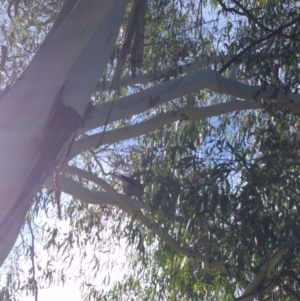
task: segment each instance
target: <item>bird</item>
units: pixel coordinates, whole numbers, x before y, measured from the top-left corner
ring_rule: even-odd
[[[118,175],[119,174],[112,174],[114,177],[120,180],[121,180],[124,194],[125,194],[131,197],[133,196],[140,197],[144,194],[144,187],[138,180],[131,177],[128,177],[122,174]]]

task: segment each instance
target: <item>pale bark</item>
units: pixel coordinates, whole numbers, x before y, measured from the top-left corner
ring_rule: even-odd
[[[153,81],[158,80],[169,77],[176,77],[181,75],[190,73],[199,69],[208,68],[208,66],[215,65],[220,63],[224,63],[229,60],[229,56],[212,56],[214,57],[204,58],[194,62],[183,65],[180,65],[175,68],[171,67],[160,70],[151,71],[151,72],[137,74],[134,79],[130,74],[123,77],[118,81],[118,87],[139,84],[147,84]],[[96,91],[101,92],[108,91],[111,85],[111,81],[107,80],[103,80],[99,83]]]
[[[241,297],[237,299],[240,301],[249,301],[254,299],[258,295],[263,293],[261,292],[266,292],[272,289],[272,287],[277,283],[272,284],[268,283],[268,277],[274,268],[291,247],[293,247],[300,242],[296,237],[293,237],[285,243],[279,246],[273,253],[267,261],[265,265],[262,267],[260,271],[254,278],[245,290]],[[257,291],[257,288],[262,285],[266,285],[266,290],[264,287]]]
[[[73,180],[62,175],[58,177],[59,188],[62,192],[66,193],[86,204],[97,205],[103,205],[114,206],[118,207],[118,205],[114,199],[106,192],[102,191],[93,191],[89,189],[84,187],[79,183]],[[147,207],[142,202],[138,202],[125,195],[122,194],[122,197],[126,199],[126,201],[132,203],[140,209],[144,209]],[[53,186],[51,182],[52,181],[48,181],[44,187],[52,188]],[[72,168],[65,167],[63,171],[67,172],[69,171],[71,175]],[[147,211],[150,211],[149,207]]]
[[[163,126],[179,120],[194,121],[205,119],[215,116],[237,111],[253,109],[257,109],[261,108],[257,104],[247,101],[233,100],[228,102],[200,108],[183,108],[176,111],[172,111],[161,114],[153,118],[134,125],[118,129],[107,131],[103,137],[102,137],[102,133],[89,136],[81,139],[75,142],[70,153],[69,159],[73,158],[81,153],[97,146],[101,140],[102,140],[101,145],[110,144],[118,142],[143,135],[151,132],[162,127]]]
[[[138,202],[130,198],[125,198],[121,195],[111,186],[105,181],[101,179],[95,175],[81,169],[72,166],[68,166],[66,170],[72,174],[89,180],[103,188],[115,201],[119,208],[123,210],[133,217],[140,221],[144,226],[157,235],[169,246],[175,251],[190,258],[196,259],[207,264],[212,268],[214,268],[220,273],[237,279],[236,273],[233,269],[229,268],[222,262],[215,261],[211,262],[208,258],[197,252],[188,249],[182,246],[171,236],[167,232],[163,231],[162,227],[156,222],[144,215],[139,208]],[[245,286],[246,282],[242,279],[239,279],[240,285]]]
[[[75,6],[69,1],[71,8],[66,10],[66,15],[65,19],[40,50],[17,83],[3,95],[0,104],[0,139],[3,143],[0,150],[0,161],[2,173],[0,184],[0,264],[1,266],[12,247],[19,232],[33,197],[53,168],[59,153],[72,134],[80,124],[80,118],[84,112],[90,97],[96,86],[99,78],[103,72],[115,43],[126,6],[126,1],[118,0],[93,1],[89,0],[79,0]],[[57,117],[62,126],[61,130],[55,131]],[[86,76],[80,85],[78,80],[81,72]]]
[[[236,98],[253,102],[262,107],[267,107],[271,104],[277,104],[291,110],[295,114],[300,112],[300,95],[287,92],[283,89],[280,90],[272,86],[253,86],[240,82],[233,78],[227,78],[213,70],[207,69],[198,71],[194,73],[168,81],[140,92],[115,100],[111,112],[109,119],[109,123],[141,113],[147,110],[182,96],[197,92],[204,89],[207,89],[218,94],[230,96]],[[84,126],[81,130],[81,132],[87,131],[104,125],[106,121],[107,115],[111,108],[111,103],[105,103],[94,107],[98,110],[91,110],[85,117]]]

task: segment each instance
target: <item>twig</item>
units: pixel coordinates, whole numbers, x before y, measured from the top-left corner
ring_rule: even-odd
[[[233,63],[238,61],[238,59],[242,57],[248,50],[264,41],[268,40],[269,39],[279,33],[284,29],[300,21],[300,17],[299,17],[284,25],[282,26],[268,35],[261,38],[253,42],[244,49],[239,53],[235,56],[221,68],[221,69],[217,72],[222,73],[228,69]]]
[[[34,293],[35,301],[38,301],[38,288],[36,279],[35,266],[35,260],[34,256],[35,242],[33,230],[31,225],[30,216],[28,219],[28,224],[31,236],[31,240],[30,253],[32,268],[32,280],[31,280],[34,286]]]

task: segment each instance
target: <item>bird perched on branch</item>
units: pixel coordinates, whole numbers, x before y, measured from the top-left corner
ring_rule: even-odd
[[[124,175],[120,174],[121,175],[116,174],[112,174],[114,177],[119,179],[122,183],[123,192],[127,195],[131,197],[132,196],[141,197],[144,193],[144,187],[138,180],[131,177],[128,177]]]

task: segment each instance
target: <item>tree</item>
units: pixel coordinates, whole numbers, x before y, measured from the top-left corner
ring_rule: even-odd
[[[67,279],[63,269],[79,257],[81,263],[89,262],[90,269],[78,268],[84,279],[82,287],[87,299],[107,300],[131,298],[157,300],[189,300],[194,299],[233,300],[274,299],[297,300],[299,293],[299,154],[298,118],[300,97],[297,92],[299,81],[299,8],[296,1],[192,1],[167,1],[155,0],[115,1],[66,0],[49,32],[48,28],[61,3],[49,1],[41,4],[17,1],[3,2],[10,21],[5,18],[2,25],[5,41],[1,49],[1,73],[3,84],[11,85],[1,93],[0,112],[1,159],[0,263],[4,262],[24,223],[23,232],[29,232],[27,237],[21,236],[6,263],[7,281],[2,291],[6,299],[22,291],[32,291],[37,301],[39,287]],[[118,283],[110,284],[107,277],[104,281],[111,289],[100,290],[88,278],[99,275],[101,268],[99,249],[115,241],[129,246],[128,274]],[[18,263],[26,258],[30,266],[25,280]],[[48,256],[46,263],[38,256],[43,246]],[[48,32],[40,47],[36,49],[41,32]],[[35,27],[31,35],[15,29]],[[53,266],[53,259],[60,257],[61,267]],[[31,61],[24,71],[24,57]],[[61,192],[68,194],[69,198],[61,198]]]

